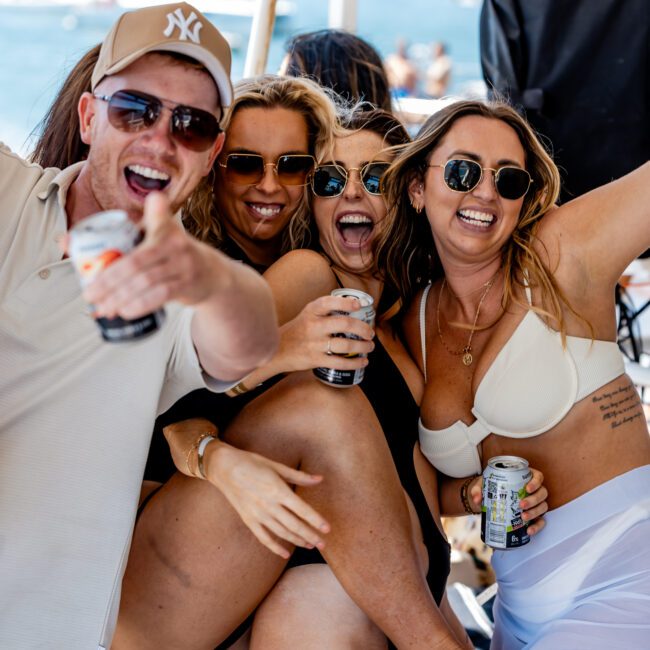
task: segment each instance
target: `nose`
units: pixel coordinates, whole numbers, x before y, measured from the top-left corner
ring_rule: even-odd
[[[171,122],[172,116],[170,111],[166,110],[162,110],[157,120],[147,129],[143,133],[147,139],[147,142],[158,152],[166,152],[175,149],[176,145],[173,139],[171,129]]]
[[[343,192],[344,197],[350,200],[354,200],[360,198],[363,193],[361,176],[360,175],[360,170],[356,169],[348,169],[348,175],[347,182]]]
[[[482,177],[478,185],[472,190],[472,194],[485,200],[494,200],[498,195],[495,183],[495,170],[488,168],[484,168]]]
[[[270,194],[275,192],[282,186],[279,182],[274,163],[265,163],[264,168],[264,172],[262,177],[255,187],[261,191]]]

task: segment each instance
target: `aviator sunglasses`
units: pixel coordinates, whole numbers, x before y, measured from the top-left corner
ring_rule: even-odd
[[[484,170],[493,172],[496,190],[503,199],[515,200],[525,196],[532,182],[530,175],[526,170],[515,166],[503,166],[498,169],[484,168],[476,161],[464,159],[452,159],[443,164],[429,164],[428,167],[439,167],[444,169],[444,181],[448,188],[455,192],[466,193],[471,191],[477,187],[482,179]]]
[[[369,195],[381,195],[381,178],[391,163],[385,162],[370,162],[359,168],[346,169],[336,164],[328,164],[319,166],[314,172],[310,181],[314,195],[324,198],[330,198],[339,196],[343,193],[348,182],[351,171],[358,171],[363,188]]]
[[[315,160],[313,156],[306,154],[288,154],[279,156],[274,163],[267,163],[262,155],[250,153],[231,153],[226,156],[225,163],[218,161],[219,166],[225,169],[225,179],[237,185],[256,185],[262,181],[267,166],[271,166],[277,176],[277,180],[281,185],[294,186],[303,186],[307,184],[307,178],[315,166]]]
[[[117,129],[126,132],[137,132],[152,127],[159,118],[164,108],[171,111],[170,130],[173,139],[188,149],[197,152],[205,151],[213,145],[221,130],[217,118],[209,112],[193,107],[173,104],[142,92],[131,90],[120,90],[109,96],[94,94],[94,97],[108,103],[108,118],[111,125]]]

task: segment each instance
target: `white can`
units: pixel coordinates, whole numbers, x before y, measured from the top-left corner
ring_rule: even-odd
[[[334,311],[332,314],[343,314],[363,321],[374,327],[375,316],[374,301],[372,296],[362,291],[354,289],[342,288],[331,291],[331,295],[336,296],[357,298],[361,306],[358,310],[351,312]],[[339,370],[330,368],[320,367],[313,370],[316,377],[324,383],[334,387],[350,387],[359,384],[363,379],[365,372],[365,368],[359,368],[355,370]],[[355,335],[342,333],[334,335],[340,337],[358,339]],[[364,355],[350,354],[352,355],[342,355],[350,358],[368,355]]]
[[[130,252],[142,239],[142,232],[128,217],[127,212],[120,210],[111,210],[94,214],[76,224],[70,231],[69,254],[83,288],[91,283],[99,272],[124,255]],[[164,321],[165,313],[162,308],[157,311],[132,320],[127,320],[120,317],[112,318],[96,318],[103,339],[110,342],[122,342],[141,338],[157,331]]]
[[[483,473],[483,493],[481,517],[481,539],[492,548],[504,550],[526,545],[530,540],[527,530],[527,523],[522,520],[522,511],[519,505],[520,500],[527,495],[525,487],[532,477],[527,460],[514,456],[498,456],[490,459]]]

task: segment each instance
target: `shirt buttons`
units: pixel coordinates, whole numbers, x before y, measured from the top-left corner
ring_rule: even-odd
[[[50,270],[48,269],[44,269],[38,272],[39,277],[44,280],[48,279],[50,276]]]

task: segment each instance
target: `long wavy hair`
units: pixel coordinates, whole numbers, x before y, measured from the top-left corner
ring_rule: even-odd
[[[306,120],[308,129],[309,153],[318,158],[321,153],[331,150],[335,135],[339,133],[337,121],[337,105],[334,95],[311,80],[304,78],[281,77],[276,75],[264,75],[251,79],[243,80],[235,85],[233,102],[224,116],[223,127],[227,138],[228,130],[233,118],[239,110],[252,107],[271,108],[283,108],[298,112]],[[218,212],[213,193],[219,191],[218,183],[220,176],[216,160],[213,169],[194,192],[183,212],[183,220],[187,230],[196,237],[218,248],[222,246],[225,238],[222,216]],[[281,253],[308,245],[310,241],[310,221],[307,185],[299,206],[291,218],[282,235]]]
[[[36,130],[40,134],[31,156],[31,161],[37,163],[43,167],[56,167],[61,169],[85,159],[88,153],[88,146],[81,141],[79,120],[77,110],[79,99],[84,92],[90,92],[92,73],[99,56],[101,43],[94,46],[82,56],[65,79],[54,101]]]
[[[458,119],[468,116],[479,116],[504,122],[515,131],[525,152],[526,168],[534,181],[524,199],[518,222],[514,231],[502,250],[502,264],[505,280],[503,300],[504,309],[512,303],[532,308],[520,298],[522,287],[528,286],[541,289],[542,305],[531,309],[555,321],[564,341],[566,330],[563,306],[575,313],[554,278],[535,248],[536,233],[540,220],[556,203],[560,188],[560,177],[556,166],[530,126],[513,108],[501,101],[487,102],[468,100],[448,105],[427,119],[412,142],[399,148],[399,152],[384,178],[384,191],[389,207],[388,224],[378,242],[376,252],[376,263],[381,271],[400,292],[404,305],[408,306],[419,289],[425,284],[442,277],[444,272],[438,258],[429,223],[425,216],[418,214],[410,203],[409,186],[413,180],[423,180],[431,154],[439,145]]]

